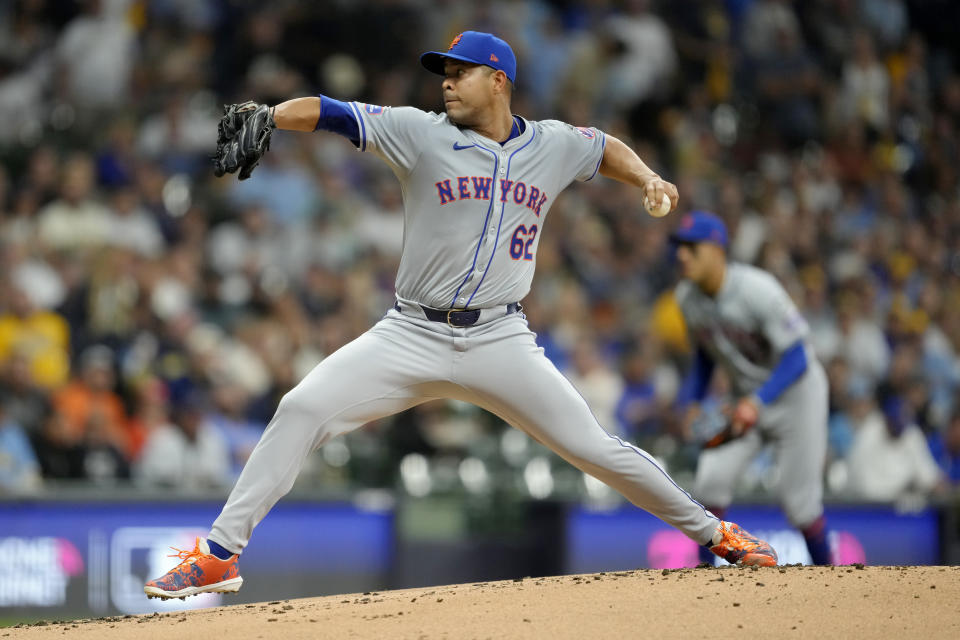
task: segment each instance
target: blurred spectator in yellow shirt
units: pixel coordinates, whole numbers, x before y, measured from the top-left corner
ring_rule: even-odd
[[[65,320],[54,312],[36,308],[28,294],[10,282],[0,299],[6,302],[0,304],[0,365],[5,364],[15,354],[19,354],[27,359],[34,382],[44,388],[53,389],[65,383],[69,374],[69,328]]]

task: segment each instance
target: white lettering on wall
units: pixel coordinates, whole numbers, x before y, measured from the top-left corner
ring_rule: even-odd
[[[69,578],[62,566],[60,555],[60,543],[57,538],[49,537],[23,538],[17,537],[0,538],[0,607],[25,606],[53,606],[62,605],[66,599],[66,589]]]

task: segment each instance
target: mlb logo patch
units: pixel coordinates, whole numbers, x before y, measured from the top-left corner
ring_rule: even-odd
[[[584,137],[588,139],[592,139],[595,137],[595,133],[592,129],[584,127],[575,127]]]
[[[367,114],[374,115],[378,115],[382,113],[385,107],[369,104],[365,104],[365,110]]]

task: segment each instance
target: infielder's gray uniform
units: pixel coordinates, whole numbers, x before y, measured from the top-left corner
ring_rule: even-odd
[[[689,281],[683,281],[676,287],[676,298],[694,341],[707,352],[713,361],[725,370],[738,397],[750,396],[767,380],[784,351],[799,342],[803,344],[807,362],[807,370],[775,400],[761,408],[757,425],[743,437],[700,453],[693,494],[705,504],[717,508],[731,505],[737,480],[747,463],[759,452],[765,441],[773,441],[780,473],[780,493],[784,510],[793,526],[804,527],[822,515],[822,477],[827,441],[828,392],[826,376],[808,341],[808,325],[780,283],[770,274],[752,266],[730,262],[727,266],[724,282],[716,297],[708,296]]]
[[[244,469],[209,537],[230,551],[239,553],[249,541],[253,529],[277,500],[290,490],[306,456],[319,446],[370,421],[436,398],[453,398],[476,404],[529,434],[579,468],[609,484],[634,503],[683,531],[700,545],[710,541],[719,521],[683,491],[647,453],[606,432],[596,421],[585,401],[544,355],[515,304],[529,292],[542,225],[555,198],[572,180],[590,180],[597,172],[603,156],[605,134],[594,129],[576,128],[558,121],[526,122],[524,132],[503,145],[451,124],[446,116],[413,109],[350,103],[360,129],[360,149],[373,152],[386,161],[401,182],[405,208],[403,250],[396,284],[397,306],[371,329],[324,360],[281,400],[276,413]],[[422,305],[435,309],[478,309],[480,317],[474,326],[460,328],[428,319]]]

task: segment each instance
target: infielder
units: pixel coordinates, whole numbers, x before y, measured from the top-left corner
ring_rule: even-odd
[[[782,506],[790,522],[802,531],[814,564],[831,564],[822,503],[822,480],[827,444],[828,391],[826,376],[810,345],[808,325],[782,286],[770,274],[752,266],[726,261],[727,231],[721,219],[711,213],[695,212],[684,216],[671,237],[684,278],[676,287],[676,297],[696,349],[693,366],[681,390],[681,404],[688,404],[687,418],[695,438],[706,444],[699,457],[693,494],[714,513],[722,516],[733,500],[735,485],[746,466],[767,442],[773,442],[780,474],[779,487]],[[704,400],[715,364],[719,364],[728,376],[738,401],[724,415],[701,412],[700,402]]]
[[[347,137],[361,151],[371,151],[387,163],[401,182],[404,202],[403,250],[396,282],[396,304],[373,328],[329,356],[284,396],[206,539],[198,539],[194,550],[180,552],[181,563],[165,575],[144,585],[146,595],[165,598],[239,590],[238,558],[259,521],[292,486],[307,455],[326,442],[368,422],[438,398],[460,399],[488,410],[550,448],[572,464],[617,489],[634,504],[654,514],[732,563],[751,565],[776,565],[776,554],[770,546],[732,523],[722,522],[680,488],[648,454],[604,430],[581,397],[538,348],[518,302],[529,292],[542,226],[557,195],[574,180],[588,181],[598,173],[643,189],[649,201],[659,203],[664,193],[676,207],[677,188],[653,172],[624,143],[593,128],[579,128],[557,121],[534,122],[511,114],[510,103],[517,62],[509,44],[491,34],[467,31],[456,37],[447,51],[422,54],[422,66],[440,75],[445,114],[427,113],[415,108],[341,102],[324,96],[293,99],[273,108],[252,103],[227,107],[221,126],[215,173],[237,172],[246,179],[268,146],[273,127],[298,131],[328,130]]]

